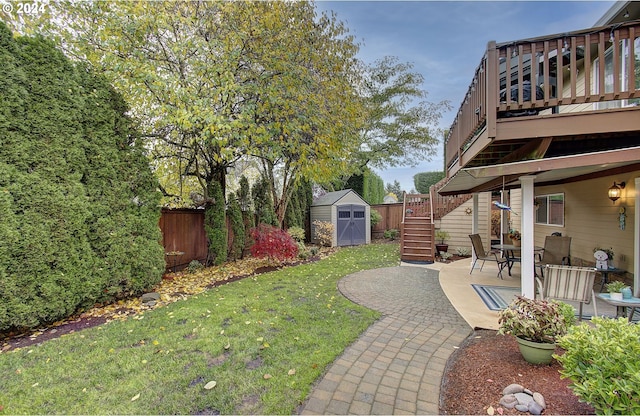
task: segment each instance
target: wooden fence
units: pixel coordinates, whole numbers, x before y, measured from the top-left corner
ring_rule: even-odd
[[[374,227],[372,229],[372,238],[383,238],[384,231],[392,229],[400,230],[400,225],[402,221],[403,205],[402,203],[395,203],[393,204],[385,204],[373,205],[369,208],[378,212],[382,216],[382,220]]]
[[[207,257],[207,240],[204,225],[204,210],[192,209],[163,209],[159,223],[163,238],[162,244],[165,250],[165,255],[167,271],[184,269],[193,259],[198,260],[204,263]]]

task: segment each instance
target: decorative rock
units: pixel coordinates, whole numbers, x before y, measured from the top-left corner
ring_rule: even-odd
[[[155,301],[148,301],[150,302],[146,302],[142,305],[144,305],[148,307],[153,307],[155,306],[157,302]]]
[[[533,397],[525,393],[516,393],[515,396],[519,404],[525,405],[526,406],[531,402],[533,401]]]
[[[518,403],[517,399],[516,399],[515,395],[511,394],[507,394],[509,395],[504,395],[501,399],[499,403],[502,406],[508,409],[511,409],[515,407]]]
[[[546,403],[544,398],[543,395],[537,392],[534,392],[533,394],[533,398],[536,403],[543,409],[546,409]]]
[[[544,409],[537,403],[537,402],[533,401],[528,404],[528,412],[532,414],[533,415],[540,415]]]
[[[521,393],[524,391],[524,387],[518,384],[510,384],[509,386],[505,387],[503,391],[503,395],[513,394],[517,393]]]
[[[141,299],[143,303],[149,302],[152,301],[156,301],[160,299],[160,295],[158,293],[154,292],[149,292],[151,293],[146,293],[142,295]]]
[[[541,415],[546,407],[546,403],[542,394],[529,390],[518,384],[514,383],[506,387],[503,391],[503,395],[499,403],[505,409],[515,409],[523,413],[528,413],[532,415]]]

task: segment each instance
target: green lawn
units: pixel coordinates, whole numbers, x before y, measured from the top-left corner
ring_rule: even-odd
[[[354,304],[339,294],[336,284],[339,279],[355,271],[399,265],[399,248],[397,244],[374,244],[366,246],[340,249],[330,257],[314,263],[291,267],[228,284],[123,321],[117,321],[46,342],[40,345],[0,354],[0,414],[185,414],[218,412],[224,414],[292,414],[309,393],[313,384],[323,373],[328,365],[378,317],[377,313]]]

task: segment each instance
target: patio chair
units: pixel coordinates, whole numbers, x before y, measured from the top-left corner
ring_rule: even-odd
[[[543,270],[546,265],[570,265],[570,253],[571,237],[553,236],[546,236],[542,255],[537,254],[539,261],[535,263],[535,268],[534,270],[539,268],[541,272],[541,276],[545,277]]]
[[[582,320],[583,303],[589,304],[593,297],[593,288],[596,272],[595,268],[585,267],[554,265],[547,265],[545,268],[545,274],[544,281],[536,277],[540,299],[550,299],[579,302],[579,320]],[[597,314],[594,301],[594,316]]]
[[[469,235],[475,255],[475,259],[472,265],[470,273],[471,274],[475,267],[475,265],[478,260],[482,260],[482,264],[480,268],[481,272],[485,262],[485,261],[489,261],[496,262],[498,266],[498,276],[503,279],[502,275],[502,271],[508,264],[507,258],[500,256],[499,258],[499,252],[494,250],[489,251],[485,251],[481,238],[479,234],[472,234],[474,235]]]

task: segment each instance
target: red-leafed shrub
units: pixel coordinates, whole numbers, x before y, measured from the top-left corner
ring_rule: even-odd
[[[295,258],[298,253],[298,246],[294,239],[286,231],[266,224],[261,224],[257,227],[251,229],[250,233],[254,243],[251,247],[251,252],[254,257],[268,257],[282,261],[288,259]]]

